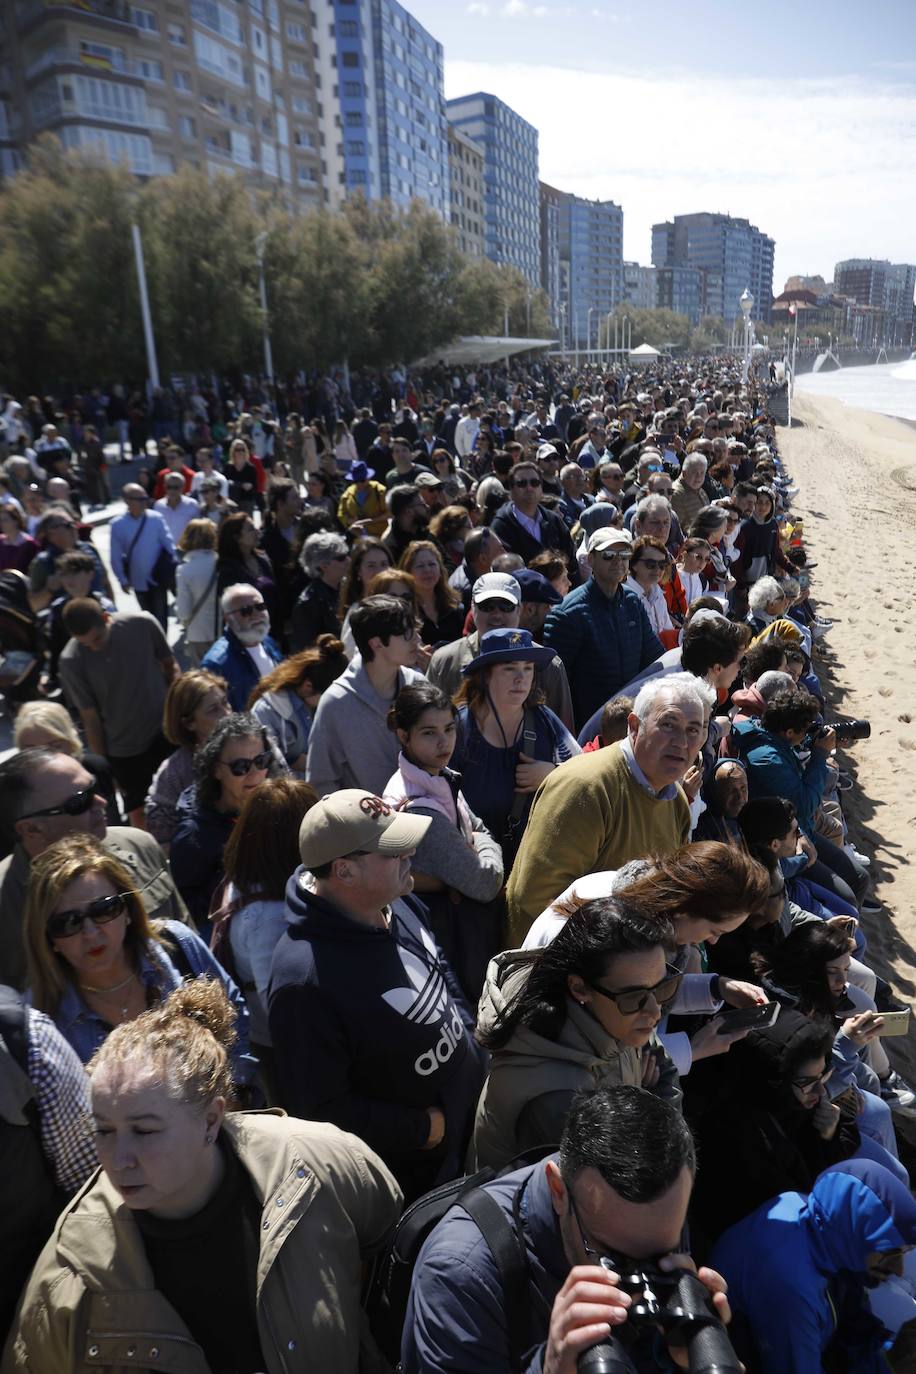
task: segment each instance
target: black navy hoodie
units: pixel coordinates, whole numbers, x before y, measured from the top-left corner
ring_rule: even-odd
[[[395,901],[389,930],[366,926],[300,885],[301,867],[286,886],[287,926],[274,951],[269,988],[269,1020],[284,1106],[292,1116],[330,1122],[361,1137],[392,1169],[408,1198],[460,1173],[478,1099],[486,1074],[486,1056],[473,1039],[473,1020],[463,1001],[459,986],[422,917],[423,905],[412,897]],[[446,1138],[437,1150],[423,1151],[430,1127],[426,1109],[435,1106],[444,1111]]]

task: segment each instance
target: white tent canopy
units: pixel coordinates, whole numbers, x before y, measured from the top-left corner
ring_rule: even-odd
[[[423,358],[415,361],[412,366],[433,366],[440,362],[451,365],[491,363],[515,354],[556,347],[557,341],[552,339],[491,336],[463,336],[431,352]]]
[[[647,343],[645,343],[635,348],[630,350],[629,358],[632,363],[647,363],[657,361],[661,356],[661,352]]]

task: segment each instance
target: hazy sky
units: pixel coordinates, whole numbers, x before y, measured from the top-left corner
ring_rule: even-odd
[[[776,239],[775,293],[790,273],[819,273],[829,280],[837,259],[857,256],[916,262],[916,0],[760,0],[744,5],[722,0],[468,0],[403,0],[445,48],[446,97],[483,89],[500,97],[540,131],[540,177],[563,190],[617,201],[624,209],[624,256],[648,264],[651,256],[650,224],[677,214],[710,209],[745,217]]]

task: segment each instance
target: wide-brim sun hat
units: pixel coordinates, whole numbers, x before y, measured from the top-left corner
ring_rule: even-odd
[[[480,651],[477,656],[462,668],[462,675],[466,677],[473,673],[503,663],[520,662],[532,662],[537,667],[545,667],[553,661],[554,653],[552,649],[537,644],[528,631],[509,627],[491,630],[480,639]]]

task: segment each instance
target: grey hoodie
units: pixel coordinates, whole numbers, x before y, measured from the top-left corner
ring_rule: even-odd
[[[388,781],[397,768],[400,746],[396,733],[387,728],[387,715],[392,703],[375,692],[358,653],[344,672],[323,694],[316,710],[309,739],[306,779],[322,797],[343,788],[363,788],[381,796]],[[422,674],[410,668],[400,668],[398,689],[424,679]]]
[[[479,1100],[473,1138],[468,1157],[469,1172],[487,1166],[498,1170],[527,1150],[539,1146],[557,1146],[572,1098],[577,1089],[605,1084],[642,1085],[642,1051],[622,1045],[602,1028],[599,1022],[570,997],[566,997],[566,1018],[557,1040],[550,1040],[524,1025],[518,1027],[507,1044],[492,1053],[489,1076]],[[505,951],[491,960],[478,1011],[478,1034],[491,1029],[499,1016],[518,993],[528,975],[528,965],[513,967],[519,951]],[[653,1036],[651,1047],[658,1057],[661,1075],[653,1092],[679,1105],[681,1096],[676,1071],[665,1051]]]

